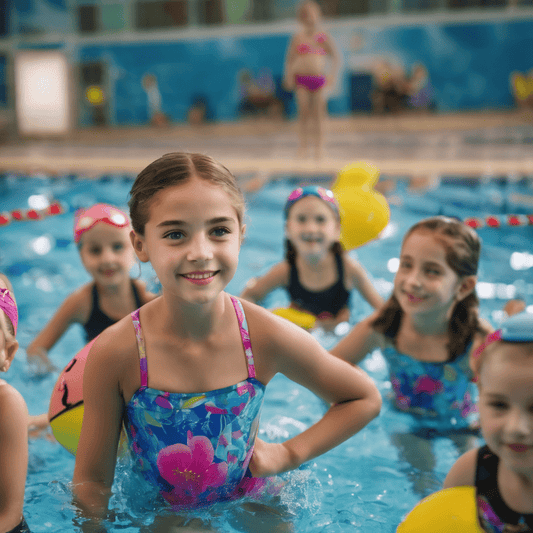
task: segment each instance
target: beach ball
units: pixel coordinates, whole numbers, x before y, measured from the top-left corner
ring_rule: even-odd
[[[361,161],[347,165],[339,173],[331,189],[340,205],[341,217],[341,242],[346,250],[350,250],[358,247],[376,238],[389,222],[390,216],[389,206],[384,196],[373,188],[379,177],[379,169],[371,163]]]
[[[84,410],[83,401],[83,374],[88,353],[95,339],[93,339],[74,356],[61,373],[55,385],[51,396],[48,415],[52,431],[57,441],[75,456],[81,431]]]
[[[418,503],[397,528],[396,533],[460,533],[485,533],[479,525],[477,514],[476,491],[475,487],[469,486],[463,486],[444,489],[429,496]]]

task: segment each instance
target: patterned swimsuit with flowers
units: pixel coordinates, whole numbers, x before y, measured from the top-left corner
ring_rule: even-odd
[[[399,352],[394,346],[390,345],[383,350],[383,354],[388,363],[391,382],[394,394],[395,407],[399,410],[411,413],[417,416],[418,421],[422,426],[444,431],[468,428],[472,421],[470,415],[476,412],[474,399],[475,389],[471,381],[472,375],[468,362],[469,345],[464,353],[452,361],[441,363],[420,361]]]
[[[144,340],[139,319],[139,309],[132,314],[137,339],[140,361],[141,386],[134,394],[125,410],[124,423],[135,464],[147,481],[159,488],[160,494],[175,508],[188,508],[204,506],[215,502],[235,499],[246,495],[253,496],[271,490],[270,480],[260,478],[253,478],[248,468],[258,428],[265,387],[256,378],[251,344],[244,312],[240,301],[231,297],[238,321],[248,369],[248,379],[234,385],[203,393],[171,393],[149,388]]]

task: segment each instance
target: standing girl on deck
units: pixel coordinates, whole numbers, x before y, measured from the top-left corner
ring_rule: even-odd
[[[244,199],[230,171],[209,157],[198,154],[171,153],[153,162],[139,174],[131,190],[130,208],[133,230],[130,237],[139,260],[151,263],[163,288],[161,295],[101,334],[92,347],[84,373],[84,417],[76,458],[73,488],[81,513],[98,521],[105,516],[113,482],[120,431],[124,423],[136,470],[178,511],[239,498],[258,486],[261,478],[290,470],[336,446],[357,432],[378,414],[381,401],[377,389],[365,373],[330,355],[308,333],[258,306],[231,296],[223,291],[235,273],[244,231]],[[308,388],[333,405],[322,419],[297,436],[282,443],[267,443],[257,438],[264,388],[278,371]]]
[[[320,25],[321,17],[321,11],[319,6],[315,1],[307,0],[300,5],[298,11],[298,19],[302,26],[302,30],[298,32],[292,37],[287,53],[284,72],[284,84],[287,89],[296,92],[299,117],[299,142],[298,157],[306,157],[309,143],[313,144],[314,154],[317,159],[322,157],[324,120],[326,115],[326,91],[330,93],[335,85],[339,67],[339,55],[332,37],[321,29]],[[331,58],[331,68],[326,72],[326,58]]]

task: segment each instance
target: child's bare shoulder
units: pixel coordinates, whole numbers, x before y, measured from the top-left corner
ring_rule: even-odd
[[[28,415],[27,405],[23,397],[20,392],[8,383],[3,380],[0,380],[0,428],[4,428],[9,421],[16,420],[20,421],[21,417],[26,418]]]
[[[458,458],[450,470],[444,482],[444,488],[448,488],[460,486],[475,486],[475,479],[477,464],[477,458],[479,447],[468,451]]]
[[[93,283],[88,283],[83,285],[67,296],[62,305],[65,310],[71,314],[72,322],[86,323],[89,317],[92,307],[92,297]]]

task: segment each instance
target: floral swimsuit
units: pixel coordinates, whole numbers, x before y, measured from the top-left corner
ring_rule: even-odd
[[[472,373],[468,364],[469,345],[464,353],[452,361],[441,363],[420,361],[399,352],[392,346],[388,346],[383,351],[384,356],[388,363],[395,405],[398,410],[413,413],[423,427],[433,427],[442,431],[462,429],[468,428],[472,421],[472,414],[476,412],[474,399],[475,391],[474,386],[471,381]]]
[[[126,407],[124,421],[131,451],[137,467],[147,481],[159,488],[160,493],[173,507],[188,508],[204,506],[218,501],[231,500],[247,495],[253,496],[271,489],[270,481],[262,478],[253,478],[248,468],[258,428],[265,387],[256,378],[250,339],[242,306],[238,299],[231,297],[238,321],[248,368],[248,378],[240,383],[220,389],[202,393],[169,393],[148,387],[147,361],[138,310],[131,314],[136,333],[140,360],[141,386],[134,394]]]

